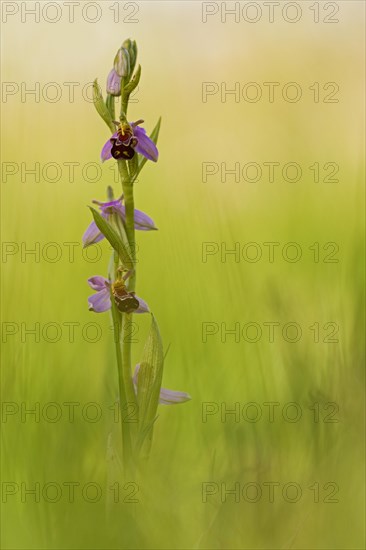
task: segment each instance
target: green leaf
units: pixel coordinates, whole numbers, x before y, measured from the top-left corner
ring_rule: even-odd
[[[130,60],[130,75],[132,75],[134,70],[137,58],[137,47],[136,42],[131,40],[132,39],[127,39],[122,43],[122,48],[124,48],[128,51]]]
[[[117,253],[124,267],[130,269],[134,269],[134,263],[130,256],[127,248],[117,231],[105,220],[98,211],[91,207],[89,207],[92,213],[95,222],[98,228],[101,232],[106,238]]]
[[[112,119],[111,114],[104,100],[101,90],[96,78],[93,83],[93,99],[94,105],[98,113],[105,122],[110,129],[113,134],[115,131],[115,126]]]
[[[106,106],[110,114],[112,120],[115,120],[115,96],[112,95],[107,93]],[[114,133],[114,129],[115,129],[114,127],[113,131]]]
[[[132,78],[129,82],[124,88],[124,93],[129,96],[134,89],[138,86],[141,76],[141,66],[139,65],[136,71],[136,72]]]
[[[137,379],[137,399],[139,407],[139,430],[140,448],[148,437],[151,443],[153,426],[156,419],[163,373],[164,357],[162,341],[157,323],[153,315],[148,338],[145,345]]]
[[[155,144],[157,144],[159,134],[161,125],[161,117],[159,117],[158,121],[151,134],[150,137]]]
[[[137,172],[139,168],[138,157],[139,156],[135,154],[132,159],[128,160],[128,165],[129,179],[132,183]]]
[[[161,117],[159,117],[158,121],[149,137],[151,138],[153,142],[157,145],[161,124]],[[133,181],[136,181],[138,175],[141,171],[148,159],[144,156],[139,164],[139,165],[135,175]]]

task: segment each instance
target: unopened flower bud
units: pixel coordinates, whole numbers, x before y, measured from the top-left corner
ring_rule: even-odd
[[[107,78],[107,86],[106,84],[107,93],[112,95],[115,96],[120,96],[121,94],[121,78],[114,69],[112,69],[109,74]]]
[[[133,72],[135,68],[137,57],[137,47],[136,42],[131,40],[132,39],[128,39],[123,42],[122,47],[123,48],[124,48],[128,51],[129,55],[130,67],[130,74],[132,75]]]
[[[128,50],[128,52],[130,48],[132,43],[131,39],[127,39],[123,42],[122,47],[123,48],[124,48]]]
[[[118,51],[115,57],[114,62],[114,69],[119,77],[125,77],[129,75],[130,69],[130,62],[129,53],[127,49],[122,47]]]

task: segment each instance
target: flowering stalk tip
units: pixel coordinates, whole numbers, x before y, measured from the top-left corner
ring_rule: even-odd
[[[183,403],[191,399],[187,393],[161,388],[164,362],[164,354],[162,341],[157,323],[147,303],[135,293],[136,276],[135,231],[148,231],[157,230],[154,221],[145,213],[134,207],[134,182],[148,160],[157,162],[159,155],[157,144],[160,128],[160,118],[149,137],[142,125],[144,120],[128,121],[127,112],[130,95],[138,86],[141,76],[141,66],[137,64],[137,46],[135,41],[127,38],[118,50],[107,78],[105,100],[96,79],[93,85],[93,98],[95,109],[110,129],[111,135],[102,148],[101,155],[102,162],[112,159],[116,159],[123,193],[118,199],[114,199],[114,192],[109,186],[107,202],[93,201],[97,208],[90,207],[93,218],[82,238],[84,248],[106,239],[113,249],[107,278],[99,275],[88,278],[88,284],[94,292],[88,299],[89,309],[96,313],[111,311],[114,327],[120,409],[122,418],[128,403],[136,403],[138,412],[137,426],[131,428],[128,423],[121,423],[123,459],[128,474],[130,466],[142,450],[149,450],[152,438],[153,426],[157,417],[158,403],[165,405]],[[122,337],[131,322],[132,314],[150,313],[152,321],[149,333],[140,362],[132,373],[132,355],[131,342]],[[116,98],[120,97],[120,114],[118,123],[115,116]]]

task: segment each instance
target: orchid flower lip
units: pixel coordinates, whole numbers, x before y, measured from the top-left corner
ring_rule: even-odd
[[[134,293],[129,293],[125,288],[124,281],[117,281],[114,283],[102,276],[93,276],[88,279],[88,285],[96,292],[88,298],[89,310],[90,310],[96,313],[101,313],[111,309],[111,296],[114,299],[118,309],[123,312],[130,313],[141,314],[150,312],[148,304],[141,298]]]
[[[102,163],[112,158],[117,160],[122,159],[128,160],[133,158],[134,154],[137,153],[143,156],[147,159],[154,162],[158,162],[159,152],[155,143],[147,134],[144,128],[139,125],[143,123],[143,119],[138,120],[130,123],[122,121],[121,123],[114,121],[117,130],[108,140],[104,145],[101,152],[101,157]],[[123,127],[129,130],[125,133],[123,131]]]

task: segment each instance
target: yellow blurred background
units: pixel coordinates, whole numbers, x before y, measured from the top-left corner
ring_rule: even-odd
[[[70,5],[61,2],[2,2],[2,307],[2,426],[3,548],[269,548],[363,548],[364,540],[363,282],[364,44],[364,4],[358,1],[316,2],[280,2],[270,23],[268,4],[261,2],[165,2],[82,2],[74,6],[74,22],[69,21]],[[137,41],[142,72],[139,88],[129,107],[130,120],[144,119],[148,132],[162,115],[158,164],[148,162],[135,188],[136,206],[152,217],[160,231],[138,234],[138,293],[148,302],[158,321],[166,349],[170,343],[162,386],[189,392],[193,399],[185,405],[159,408],[151,459],[138,480],[138,503],[124,502],[132,487],[122,487],[117,503],[111,502],[111,460],[106,459],[109,433],[117,431],[110,408],[117,396],[117,377],[110,317],[87,311],[88,276],[106,275],[110,252],[105,242],[89,257],[82,252],[81,237],[89,221],[91,199],[104,200],[108,184],[121,193],[111,161],[102,166],[98,155],[110,132],[90,103],[90,83],[97,77],[102,89],[120,43],[129,36]],[[138,363],[148,329],[148,318],[135,319],[134,361]],[[248,163],[257,163],[263,172],[258,181],[246,181],[242,173]],[[81,491],[90,482],[103,489],[101,499],[92,503]],[[295,182],[281,175],[288,162],[301,167],[302,177]],[[87,403],[96,403],[102,417],[94,422],[80,413]],[[51,503],[53,497],[41,494],[47,482],[63,488],[60,500]],[[301,327],[299,342],[284,337],[282,330],[289,322]],[[62,417],[51,422],[43,407],[51,402],[60,405]],[[242,336],[249,322],[263,331],[255,343]],[[283,99],[283,89],[294,94],[293,82],[302,93],[297,103]],[[288,260],[295,251],[286,244],[294,242],[303,255],[296,263]],[[78,403],[73,423],[66,413],[70,402]],[[278,163],[273,182],[268,179],[268,163]],[[263,96],[255,103],[244,98],[259,89]],[[244,416],[260,409],[262,415],[255,423]],[[73,503],[65,488],[78,482]],[[270,422],[267,403],[279,403]],[[269,261],[268,243],[276,243],[273,261]],[[276,82],[273,101],[269,101],[269,82]],[[257,262],[248,261],[256,249],[263,253]],[[275,325],[274,341],[269,341],[269,322]],[[39,9],[39,22],[26,10]],[[239,165],[239,176],[224,173]],[[253,492],[259,487],[263,494],[254,502]],[[294,410],[302,413],[297,422],[291,421]],[[26,494],[39,483],[39,495]],[[39,163],[39,178],[29,172]],[[270,484],[275,488],[273,503],[268,493]],[[36,414],[24,414],[26,408],[36,408]],[[239,257],[224,250],[240,250]],[[293,500],[299,486],[302,496]],[[239,95],[224,93],[236,89]]]

